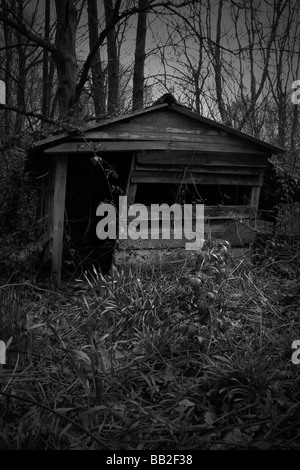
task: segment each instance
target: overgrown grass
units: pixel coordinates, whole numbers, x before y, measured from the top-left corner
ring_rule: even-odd
[[[228,274],[217,286],[209,277],[201,283],[214,292],[203,307],[200,301],[203,290],[190,286],[188,269],[164,275],[163,271],[120,270],[105,278],[95,269],[76,282],[65,283],[58,292],[27,283],[1,285],[0,290],[0,339],[12,339],[7,356],[7,365],[0,370],[0,449],[100,449],[123,450],[264,449],[300,449],[300,366],[291,362],[291,343],[300,337],[298,274],[299,264],[298,248],[293,246],[293,262],[288,263],[289,276],[285,275],[280,258],[270,261],[269,255],[254,266],[247,262],[230,262]]]

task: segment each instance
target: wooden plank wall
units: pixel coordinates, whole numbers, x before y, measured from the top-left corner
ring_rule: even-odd
[[[45,154],[62,153],[85,153],[93,151],[107,151],[111,152],[130,151],[146,151],[149,157],[153,159],[151,152],[164,150],[166,154],[164,159],[166,163],[170,164],[168,152],[177,151],[177,164],[186,164],[179,160],[179,151],[202,152],[203,156],[209,153],[206,164],[213,164],[214,155],[219,155],[223,152],[228,154],[227,159],[221,158],[223,166],[229,163],[229,159],[234,160],[235,154],[239,159],[243,153],[245,166],[255,166],[264,163],[260,157],[270,152],[256,142],[250,142],[245,138],[232,133],[228,130],[222,130],[213,124],[206,124],[196,119],[178,112],[164,109],[141,115],[132,116],[117,123],[108,123],[85,132],[84,138],[73,136],[69,138],[68,142],[61,143],[45,150]],[[157,155],[156,163],[160,164],[161,157]],[[235,160],[234,165],[238,165],[239,161]]]
[[[263,172],[267,164],[268,155],[251,153],[232,153],[224,152],[218,153],[179,151],[173,152],[151,151],[137,152],[132,166],[126,192],[131,195],[127,204],[133,204],[137,185],[145,183],[176,183],[206,185],[236,185],[247,186],[251,188],[251,197],[248,206],[205,206],[205,238],[216,238],[229,240],[232,246],[237,247],[247,246],[255,240],[256,232],[256,213],[258,205]],[[187,241],[184,237],[180,240],[176,240],[171,234],[171,240],[162,240],[160,231],[160,238],[154,240],[150,238],[142,240],[118,240],[115,260],[122,263],[122,259],[128,261],[128,253],[131,253],[131,259],[144,258],[149,259],[149,253],[154,250],[164,252],[177,253],[179,249],[183,250]],[[129,218],[128,223],[132,220]]]
[[[220,208],[216,206],[206,206],[204,217],[204,230],[205,238],[213,238],[228,239],[233,246],[242,246],[253,242],[255,238],[255,209],[249,206],[224,206]],[[181,239],[174,239],[174,222],[171,216],[171,222],[170,239],[166,240],[162,239],[162,225],[157,221],[150,221],[150,208],[148,208],[149,217],[143,223],[143,219],[139,215],[139,219],[143,225],[148,225],[148,230],[143,232],[144,239],[133,240],[129,238],[125,240],[118,240],[118,249],[149,249],[184,248],[185,244],[191,240],[185,239],[184,232]],[[151,222],[154,227],[160,227],[157,231],[158,239],[151,239]],[[128,224],[135,219],[132,217],[128,217]],[[193,221],[193,227],[195,227],[195,218]]]

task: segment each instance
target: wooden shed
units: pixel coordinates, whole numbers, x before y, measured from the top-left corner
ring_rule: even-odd
[[[131,114],[103,121],[84,130],[57,135],[34,143],[30,153],[40,190],[40,204],[38,221],[43,227],[44,261],[51,259],[52,278],[60,284],[62,263],[64,258],[78,249],[84,259],[90,257],[98,260],[117,248],[118,260],[127,261],[135,251],[164,249],[170,251],[176,248],[182,248],[183,241],[164,241],[163,245],[156,240],[123,240],[102,242],[96,235],[96,227],[99,219],[96,215],[97,206],[102,202],[116,201],[121,194],[127,195],[129,205],[140,203],[148,206],[152,204],[194,204],[205,203],[205,237],[228,239],[234,248],[247,246],[255,240],[255,223],[264,171],[272,154],[282,154],[283,150],[217,122],[207,119],[170,99],[162,99],[161,103]]]

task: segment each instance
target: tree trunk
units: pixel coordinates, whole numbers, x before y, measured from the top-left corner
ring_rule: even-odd
[[[59,109],[59,119],[63,119],[69,116],[78,115],[79,110],[77,104],[74,110],[74,101],[76,85],[78,80],[78,74],[77,65],[75,44],[77,25],[77,16],[76,9],[72,0],[55,0],[57,16],[57,26],[55,42],[56,48],[53,54],[57,70],[58,84],[57,94]]]
[[[104,76],[101,61],[99,49],[94,56],[91,67],[92,77],[92,93],[94,104],[96,118],[98,116],[105,115],[105,104],[104,81]],[[89,45],[91,51],[96,43],[98,39],[98,17],[97,0],[88,0],[88,17],[89,39]]]
[[[43,51],[43,73],[42,106],[42,113],[45,117],[49,117],[50,101],[50,92],[51,82],[49,83],[50,79],[49,68],[48,57],[49,59],[49,52],[46,48]],[[49,41],[50,33],[50,0],[45,0],[45,16],[44,39]]]
[[[258,44],[265,53],[264,62],[263,67],[260,72],[260,79],[259,84],[256,88],[256,82],[255,78],[252,73],[251,99],[250,104],[239,124],[238,130],[242,130],[245,123],[250,120],[255,112],[255,107],[262,93],[267,78],[269,73],[269,67],[271,56],[272,51],[275,42],[279,24],[286,5],[288,0],[283,1],[281,0],[274,0],[272,22],[270,26],[270,31],[269,36],[265,44]],[[251,14],[252,12],[252,3],[251,5]]]
[[[17,99],[17,107],[21,109],[26,109],[25,97],[26,75],[26,57],[25,52],[26,48],[25,43],[25,38],[18,32],[16,32],[16,40],[19,45],[18,50],[18,80],[16,93]],[[17,145],[21,145],[20,144],[21,135],[24,122],[24,115],[19,113],[16,115],[15,128],[15,138]],[[18,6],[17,4],[18,12],[18,18],[21,19],[23,18],[23,0],[18,0]]]
[[[144,75],[145,53],[145,49],[147,29],[147,14],[148,0],[139,0],[139,9],[137,27],[136,41],[135,54],[134,71],[133,80],[133,103],[132,107],[133,111],[143,108],[144,100]]]
[[[12,96],[13,96],[12,68],[13,62],[12,49],[11,47],[13,43],[13,31],[11,27],[4,23],[3,27],[4,37],[4,43],[7,48],[5,51],[5,72],[4,79],[6,87],[6,102],[7,106],[13,106]],[[4,113],[4,119],[5,139],[9,140],[13,129],[12,124],[12,113],[7,109]]]
[[[108,82],[107,105],[107,114],[110,116],[114,115],[118,112],[119,94],[119,60],[117,50],[117,36],[114,26],[108,33],[107,38],[107,53],[108,63],[107,67],[108,75]],[[107,26],[113,23],[114,12],[113,11],[113,5],[112,0],[104,0],[106,26]]]
[[[217,24],[217,28],[215,44],[214,49],[214,59],[213,64],[215,75],[215,79],[216,93],[217,103],[221,118],[223,123],[227,121],[227,113],[225,107],[223,98],[222,69],[222,62],[220,45],[221,43],[221,24],[222,16],[223,0],[220,0],[219,3],[218,9]]]

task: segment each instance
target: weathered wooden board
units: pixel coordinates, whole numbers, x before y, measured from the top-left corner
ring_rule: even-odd
[[[172,112],[169,110],[161,110],[137,116],[133,116],[120,122],[110,123],[105,127],[104,126],[85,132],[89,137],[102,131],[108,131],[112,130],[121,132],[136,131],[144,129],[148,131],[157,131],[176,132],[180,131],[188,133],[188,132],[199,133],[221,133],[228,134],[223,130],[217,129],[212,125],[205,124],[193,118],[185,116],[181,114]]]
[[[226,132],[211,128],[207,126],[203,127],[199,126],[187,127],[187,128],[183,125],[180,127],[163,126],[158,122],[153,121],[152,124],[121,123],[112,125],[106,128],[100,128],[99,130],[87,131],[84,135],[89,139],[96,140],[100,139],[119,138],[133,138],[138,140],[143,135],[148,135],[150,139],[154,136],[161,136],[161,139],[165,139],[166,135],[172,134],[172,139],[179,135],[184,139],[195,136],[201,137],[204,136],[213,136],[211,137],[219,136],[225,138],[229,135]]]
[[[146,141],[168,141],[183,142],[185,141],[198,143],[202,145],[206,143],[217,146],[222,145],[226,146],[229,151],[235,148],[250,148],[255,152],[259,152],[264,148],[263,143],[256,139],[241,133],[230,127],[224,129],[224,126],[216,122],[213,122],[195,114],[191,114],[189,110],[176,106],[176,113],[171,109],[161,110],[146,114],[137,116],[133,116],[120,122],[108,123],[106,127],[102,126],[97,129],[93,129],[85,132],[86,139],[101,141],[117,139],[127,141],[131,140]]]
[[[156,131],[146,131],[144,128],[137,131],[126,130],[122,131],[115,131],[111,130],[89,133],[86,137],[87,140],[92,140],[102,142],[114,140],[131,141],[154,141],[193,142],[200,144],[200,145],[208,143],[213,144],[223,144],[228,146],[228,148],[237,146],[245,148],[249,146],[249,144],[241,139],[220,132],[208,133],[188,132],[184,132],[180,129],[172,129],[172,132],[166,130]]]
[[[221,206],[223,205],[213,206],[205,205],[204,210],[204,219],[208,221],[212,219],[241,219],[245,218],[250,219],[256,217],[256,212],[254,208],[249,205],[242,205],[238,206],[232,205]],[[165,218],[169,218],[169,214],[160,212],[159,220],[163,220],[165,214]],[[151,207],[147,205],[148,217],[147,221],[150,219],[151,211]],[[128,222],[135,219],[135,216],[127,216]],[[173,211],[170,211],[170,216],[171,220],[174,220]],[[144,220],[142,216],[140,220]],[[182,211],[183,214],[183,208]]]
[[[102,141],[115,139],[124,141],[133,139],[144,140],[173,140],[200,139],[201,143],[205,139],[209,139],[213,137],[216,141],[224,139],[228,142],[234,142],[233,146],[228,145],[228,151],[242,143],[243,148],[248,147],[253,153],[264,151],[270,154],[274,152],[278,153],[279,148],[275,147],[220,123],[211,120],[192,112],[184,107],[176,105],[171,105],[164,108],[152,107],[133,114],[111,119],[98,125],[84,131],[84,136],[85,140],[96,141]],[[86,143],[80,136],[64,134],[47,139],[43,142],[34,144],[34,148],[41,147],[45,149],[48,146],[61,143],[68,139],[79,142],[82,144]],[[82,150],[89,151],[88,148]]]
[[[43,247],[43,258],[39,261],[43,264],[51,259],[52,249],[52,222],[53,200],[55,168],[55,164],[54,160],[49,161],[49,159],[44,158],[39,161],[39,166],[35,166],[37,187],[39,196],[38,201],[39,203],[36,215],[37,219],[36,222],[39,235],[39,239],[38,241],[41,247]]]
[[[265,168],[268,163],[269,154],[261,153],[250,153],[248,149],[244,154],[238,151],[235,155],[235,149],[233,149],[229,152],[223,152],[217,153],[218,149],[216,147],[214,153],[208,152],[206,147],[201,153],[199,148],[194,152],[166,152],[152,151],[138,152],[137,157],[137,163],[153,165],[173,165],[198,166],[231,166],[253,168]]]
[[[135,184],[131,183],[131,179],[134,169],[136,165],[136,154],[133,154],[132,157],[131,163],[128,176],[126,191],[128,205],[130,205],[134,203],[136,193],[137,189],[137,184]]]
[[[208,219],[211,218],[217,219],[220,218],[224,219],[229,218],[229,219],[242,218],[255,218],[256,214],[255,210],[251,206],[247,205],[235,206],[236,205],[218,206],[205,206],[204,211],[204,217]]]
[[[253,186],[252,190],[251,188],[251,193],[250,202],[252,206],[258,208],[259,201],[261,188],[261,185],[255,185],[257,186]]]
[[[188,141],[184,142],[178,141],[174,141],[171,139],[168,141],[149,141],[145,140],[135,141],[122,140],[118,141],[108,141],[92,142],[88,143],[84,142],[67,142],[45,150],[44,154],[69,153],[73,153],[108,152],[122,152],[126,151],[163,150],[170,151],[181,150],[194,151],[196,152],[202,150],[208,152],[221,152],[240,153],[247,152],[248,154],[252,154],[251,149],[249,149],[249,145],[241,140],[233,144],[232,142],[227,143],[215,141],[202,143]],[[255,149],[253,147],[253,155],[256,155]]]
[[[197,174],[192,175],[194,176],[184,175],[181,173],[173,173],[169,171],[156,172],[134,171],[131,178],[132,183],[182,183],[191,184],[214,185],[236,185],[257,186],[261,185],[261,175],[229,175],[203,174],[205,175]]]
[[[180,172],[184,171],[189,174],[199,173],[230,174],[255,175],[260,175],[262,171],[259,167],[233,166],[226,165],[221,166],[205,165],[184,165],[178,166],[170,164],[167,168],[166,165],[159,165],[143,164],[137,163],[135,166],[135,170],[140,171],[159,172],[167,170],[171,172]]]

